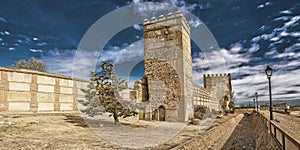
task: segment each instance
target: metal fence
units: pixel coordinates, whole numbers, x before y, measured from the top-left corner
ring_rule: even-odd
[[[282,148],[280,149],[287,150],[300,150],[300,143],[298,142],[281,128],[272,121],[270,123],[270,120],[260,113],[258,111],[259,116],[263,123],[266,129],[271,133],[272,137],[276,140],[277,144]]]

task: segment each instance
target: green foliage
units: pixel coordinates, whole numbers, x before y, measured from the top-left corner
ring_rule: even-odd
[[[225,100],[224,100],[221,106],[223,110],[225,110],[227,106],[227,104]]]
[[[85,100],[78,101],[81,103],[85,106],[87,107],[83,110],[81,111],[87,114],[92,117],[96,116],[97,115],[101,115],[105,110],[103,106],[100,103],[99,99],[96,94],[96,87],[97,81],[95,77],[96,76],[95,72],[91,72],[90,77],[90,82],[86,89],[81,89],[85,94]]]
[[[14,64],[12,66],[18,69],[27,69],[32,70],[41,71],[45,72],[46,71],[46,67],[45,63],[41,60],[38,60],[32,57],[27,61],[23,59],[21,59]]]
[[[86,92],[86,100],[81,103],[88,107],[83,111],[91,116],[97,115],[103,112],[108,112],[114,119],[116,125],[119,121],[118,117],[122,117],[124,118],[138,114],[134,111],[138,106],[131,103],[132,102],[122,100],[118,93],[122,90],[128,88],[128,84],[125,80],[120,78],[116,78],[114,74],[113,64],[107,62],[103,62],[101,66],[102,71],[100,75],[94,74],[96,73],[91,73],[91,83],[88,87],[89,89],[82,92]]]
[[[229,105],[230,110],[232,110],[235,106],[235,104],[232,100],[231,102],[230,100]]]
[[[202,120],[204,115],[205,114],[199,111],[196,112],[194,112],[194,118],[201,119]]]
[[[228,101],[229,100],[227,95],[226,94],[223,98],[223,101]]]

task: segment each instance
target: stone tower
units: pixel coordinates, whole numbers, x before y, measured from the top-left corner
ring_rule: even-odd
[[[210,93],[212,102],[210,107],[211,109],[220,110],[220,100],[221,102],[224,98],[224,96],[227,96],[230,101],[232,97],[231,92],[232,94],[231,78],[231,74],[229,73],[227,74],[205,74],[203,75],[204,83],[204,88],[206,88]]]
[[[162,15],[157,18],[153,17],[149,22],[146,18],[143,23],[144,31],[144,73],[148,86],[148,92],[150,105],[148,109],[148,113],[153,120],[165,120],[185,122],[190,118],[193,117],[193,93],[192,70],[192,65],[190,32],[190,28],[181,11],[177,11],[175,15],[170,12],[166,17]]]

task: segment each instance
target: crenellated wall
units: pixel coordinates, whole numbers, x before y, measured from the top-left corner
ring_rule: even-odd
[[[84,93],[80,90],[86,88],[89,82],[84,80],[78,79],[74,79],[70,77],[42,72],[35,71],[22,69],[13,69],[0,67],[0,112],[50,112],[73,111],[77,111],[77,104],[76,99],[84,99]]]

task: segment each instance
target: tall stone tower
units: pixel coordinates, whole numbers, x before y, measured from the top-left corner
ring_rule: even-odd
[[[227,96],[228,100],[231,100],[232,97],[231,92],[232,94],[231,78],[231,74],[229,73],[227,74],[205,74],[203,75],[204,83],[204,88],[205,88],[210,92],[211,96],[211,102],[209,107],[212,109],[219,110],[222,102],[224,100],[224,96]]]
[[[166,17],[162,15],[157,18],[153,17],[149,22],[146,18],[143,23],[144,31],[144,74],[148,84],[148,93],[150,105],[148,109],[151,116],[152,120],[165,120],[186,122],[189,118],[193,117],[193,101],[192,103],[193,96],[192,67],[190,28],[181,11],[177,11],[175,15],[170,12]]]

